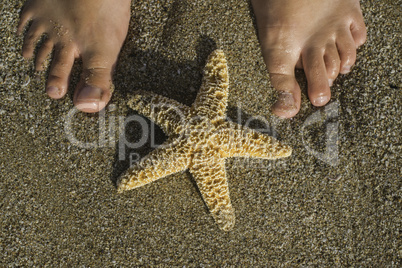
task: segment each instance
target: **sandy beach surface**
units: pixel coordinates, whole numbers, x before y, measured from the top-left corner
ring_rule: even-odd
[[[280,120],[269,111],[277,96],[270,83],[259,46],[250,5],[246,0],[195,1],[153,0],[133,1],[129,34],[121,54],[114,79],[115,91],[112,101],[103,114],[89,115],[76,112],[73,108],[72,93],[59,101],[48,98],[44,90],[46,73],[33,73],[33,62],[25,60],[19,55],[23,39],[14,35],[18,17],[23,1],[2,0],[0,4],[0,220],[0,267],[53,266],[72,267],[151,266],[197,267],[340,266],[401,267],[401,126],[401,36],[400,29],[401,1],[361,1],[368,32],[368,42],[358,50],[357,61],[350,74],[341,76],[334,81],[331,103],[323,108],[313,108],[306,96],[306,83],[301,70],[297,73],[303,90],[301,111],[294,119]],[[189,105],[193,103],[201,82],[201,76],[206,57],[215,48],[224,49],[228,60],[230,79],[228,118],[272,135],[294,148],[290,158],[273,161],[253,159],[231,159],[226,162],[231,197],[236,215],[236,225],[230,233],[219,230],[208,211],[190,174],[186,172],[175,174],[135,190],[118,195],[115,185],[116,177],[130,165],[129,157],[143,157],[167,138],[157,126],[141,148],[129,149],[123,142],[135,143],[145,135],[137,123],[129,123],[123,132],[117,123],[136,113],[127,108],[127,97],[131,91],[139,89],[152,91]],[[74,88],[79,78],[81,63],[77,61],[72,72],[70,89]]]

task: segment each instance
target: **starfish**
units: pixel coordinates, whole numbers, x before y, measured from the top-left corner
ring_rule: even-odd
[[[157,123],[169,137],[164,143],[130,168],[117,180],[118,192],[139,187],[167,176],[188,169],[194,178],[205,202],[220,229],[227,231],[233,228],[235,220],[234,210],[231,204],[225,167],[225,159],[229,157],[253,157],[271,159],[286,157],[291,155],[291,148],[268,136],[241,125],[225,120],[228,97],[229,80],[227,62],[222,50],[216,50],[210,54],[205,67],[202,85],[194,103],[189,107],[176,101],[150,92],[136,91],[130,99],[128,105],[133,109]]]

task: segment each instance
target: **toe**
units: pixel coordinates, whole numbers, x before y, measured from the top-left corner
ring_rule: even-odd
[[[283,37],[281,31],[271,31],[266,27],[259,27],[258,31],[262,52],[263,58],[270,76],[271,85],[278,91],[278,98],[276,102],[272,107],[272,112],[276,115],[283,118],[290,118],[296,115],[300,111],[301,95],[301,91],[295,77],[295,67],[300,57],[300,50],[296,47],[294,42]],[[266,2],[258,1],[253,1],[253,6],[256,13],[260,10],[257,6],[260,4],[266,5]],[[256,23],[259,25],[265,25],[265,17],[260,15],[256,17],[261,19]]]
[[[294,72],[297,59],[293,54],[290,54],[280,49],[267,49],[263,51],[264,59],[268,69],[272,86],[278,91],[278,101],[273,106],[271,111],[279,117],[288,118],[295,116],[298,112],[300,108],[301,96],[300,88],[295,78]]]
[[[262,48],[263,55],[270,77],[271,84],[278,92],[278,98],[276,102],[272,107],[272,112],[276,115],[283,118],[290,118],[296,115],[300,111],[301,93],[300,88],[296,80],[294,70],[295,72],[295,66],[298,58],[294,52],[290,53],[280,48]],[[266,42],[262,42],[263,45]]]
[[[270,78],[272,86],[278,91],[278,98],[275,104],[273,105],[272,110],[273,113],[280,117],[286,118],[290,118],[296,115],[300,111],[301,93],[300,88],[295,78],[294,72],[286,74],[282,73],[270,73]]]
[[[324,49],[319,48],[315,47],[311,47],[305,50],[302,54],[303,67],[307,78],[308,86],[308,95],[310,100],[313,105],[318,106],[322,106],[329,102],[331,96],[328,79],[326,66],[324,60]]]
[[[355,43],[356,48],[360,47],[362,45],[366,42],[367,34],[366,26],[365,25],[362,16],[359,20],[352,23],[350,29],[351,33]]]
[[[68,81],[74,61],[74,48],[71,46],[67,46],[60,44],[56,44],[55,50],[53,59],[47,82],[46,90],[48,95],[52,98],[57,99],[62,98],[66,94],[68,86]]]
[[[25,36],[22,49],[22,53],[23,57],[27,58],[31,58],[33,55],[34,50],[37,42],[41,35],[43,34],[44,30],[42,26],[39,22],[35,21],[30,27],[26,35]]]
[[[79,110],[89,113],[97,112],[103,109],[111,99],[113,89],[112,78],[112,74],[117,56],[115,53],[115,58],[100,52],[96,53],[88,53],[88,55],[83,55],[83,71],[79,85],[78,85],[74,95],[74,103]]]
[[[349,29],[344,29],[337,37],[336,43],[339,53],[341,62],[340,67],[340,73],[345,74],[350,72],[352,66],[355,62],[356,58],[356,47],[355,42]]]
[[[43,64],[48,55],[50,54],[53,48],[53,43],[51,39],[46,39],[43,43],[41,47],[38,51],[36,56],[35,65],[35,70],[38,71],[42,71],[43,69]]]
[[[33,14],[32,12],[28,11],[24,8],[20,16],[20,19],[17,28],[17,32],[16,30],[17,35],[21,34],[24,28],[28,21],[32,18]]]
[[[328,82],[329,86],[332,86],[334,80],[335,80],[339,73],[340,69],[340,60],[338,52],[336,45],[333,42],[332,44],[327,46],[325,50],[324,59],[327,72]]]

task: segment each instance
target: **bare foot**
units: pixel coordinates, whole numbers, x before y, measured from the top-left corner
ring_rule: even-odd
[[[113,70],[120,50],[127,34],[130,16],[130,0],[121,0],[117,2],[112,0],[28,0],[25,4],[16,33],[21,33],[26,23],[32,19],[31,25],[25,36],[22,53],[25,58],[32,58],[36,43],[43,33],[48,36],[36,54],[35,70],[42,70],[44,60],[54,48],[54,53],[46,88],[47,94],[54,99],[62,98],[66,94],[69,82],[69,77],[75,58],[82,57],[83,67],[80,81],[74,94],[74,104],[81,110],[85,112],[96,112],[104,108],[109,101],[113,92],[112,76]]]
[[[366,30],[358,0],[251,0],[256,17],[259,37],[265,62],[268,69],[273,87],[278,90],[279,97],[272,110],[277,116],[289,118],[295,116],[300,109],[301,95],[300,88],[295,78],[295,67],[304,69],[308,83],[308,95],[312,104],[316,106],[324,106],[331,98],[330,86],[339,73],[345,74],[349,72],[356,59],[356,49],[366,41]]]

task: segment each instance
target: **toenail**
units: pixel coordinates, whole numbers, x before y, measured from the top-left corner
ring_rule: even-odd
[[[100,88],[96,87],[89,86],[85,86],[84,89],[83,87],[79,93],[77,100],[80,101],[88,102],[89,101],[97,101],[101,100],[101,98],[102,92]]]
[[[331,87],[333,85],[333,81],[335,80],[332,79],[328,79],[329,86]]]
[[[100,107],[104,107],[105,105],[106,104],[98,101],[95,102],[88,102],[75,104],[76,108],[77,108],[82,111],[90,113],[97,112],[100,110]]]
[[[53,97],[54,96],[58,96],[60,95],[60,91],[58,87],[52,86],[50,86],[46,88],[46,91],[48,95]]]
[[[344,74],[349,73],[351,69],[351,66],[347,65],[345,65],[344,67],[343,65],[342,72]]]
[[[329,99],[328,96],[320,96],[316,98],[313,101],[313,105],[317,106],[321,106],[327,103]]]
[[[292,93],[287,92],[283,91],[279,91],[278,94],[278,99],[277,103],[280,105],[283,110],[292,110],[296,109],[296,107],[294,97]]]

